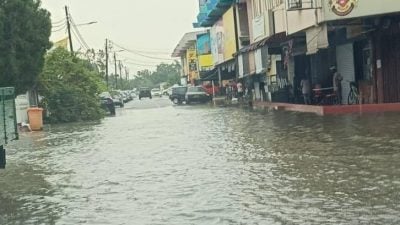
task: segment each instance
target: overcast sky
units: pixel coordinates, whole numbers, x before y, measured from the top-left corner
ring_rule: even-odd
[[[96,49],[104,48],[105,40],[107,38],[124,47],[133,50],[144,51],[143,55],[149,55],[158,58],[169,58],[173,50],[180,40],[184,33],[193,31],[192,24],[196,19],[198,11],[198,0],[87,0],[42,0],[42,7],[50,11],[52,15],[52,20],[55,26],[59,25],[58,21],[65,19],[65,13],[64,9],[65,5],[69,6],[70,12],[76,24],[86,23],[97,20],[97,24],[79,26],[78,29],[89,46]],[[152,59],[130,53],[126,52],[118,52],[117,55],[122,59],[130,58],[130,64],[126,63],[124,64],[129,67],[131,74],[136,74],[137,71],[143,69],[154,69],[154,67],[135,65],[131,63],[146,65],[156,65],[162,61],[167,62],[171,62],[167,60]],[[66,37],[66,32],[64,28],[62,31],[54,32],[51,38],[53,42]],[[73,34],[74,48],[78,50],[80,46]],[[54,27],[53,30],[60,30],[62,27]],[[169,53],[161,55],[154,55],[160,53]]]

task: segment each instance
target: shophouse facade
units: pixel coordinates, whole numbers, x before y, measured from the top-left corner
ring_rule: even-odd
[[[236,63],[234,55],[237,51],[239,47],[238,36],[237,23],[239,20],[237,18],[237,5],[234,0],[199,0],[199,7],[200,11],[198,15],[197,20],[194,24],[194,27],[203,27],[209,29],[211,51],[212,63],[211,69],[204,71],[200,73],[200,81],[213,81],[221,87],[229,81],[236,79]]]
[[[205,52],[205,45],[202,37],[206,37],[209,31],[201,31],[185,33],[175,48],[171,56],[176,58],[180,58],[181,63],[182,67],[181,74],[181,84],[184,85],[190,84],[195,85],[197,80],[200,78],[200,74],[203,70],[210,69],[211,65],[210,58],[210,54]],[[198,52],[198,37],[201,37],[199,46],[202,46]]]
[[[331,67],[335,66],[343,77],[342,86],[342,103],[347,104],[347,97],[350,90],[350,82],[356,82],[360,91],[362,103],[391,103],[400,101],[400,41],[400,4],[393,0],[372,1],[360,0],[234,0],[199,0],[200,10],[196,27],[210,27],[210,42],[213,61],[212,69],[203,74],[200,79],[215,79],[221,81],[235,78],[244,83],[246,88],[252,93],[254,100],[279,102],[302,103],[300,87],[300,81],[305,78],[311,81],[313,88],[320,87],[328,89],[333,87]]]
[[[332,87],[332,75],[329,70],[332,65],[336,66],[339,73],[343,76],[342,103],[347,104],[347,97],[350,90],[350,82],[356,82],[361,95],[361,102],[366,104],[371,103],[391,103],[400,101],[400,58],[399,49],[400,41],[399,37],[400,25],[400,2],[388,0],[376,1],[354,0],[314,0],[310,1],[294,0],[289,0],[285,2],[287,34],[293,41],[292,50],[289,57],[289,77],[293,77],[293,84],[296,85],[302,77],[306,76],[312,81],[313,85],[319,84],[323,87]]]

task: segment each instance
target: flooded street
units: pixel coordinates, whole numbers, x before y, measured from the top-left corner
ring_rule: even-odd
[[[267,112],[263,113],[237,108],[214,108],[206,105],[184,106],[172,106],[168,99],[158,99],[139,101],[135,99],[122,109],[117,109],[117,116],[107,118],[101,122],[45,126],[45,132],[21,133],[21,140],[7,146],[8,161],[7,170],[0,170],[0,225],[24,224],[87,224],[91,225],[112,224],[273,224],[400,224],[400,133],[399,114],[323,117],[308,114],[281,112]]]

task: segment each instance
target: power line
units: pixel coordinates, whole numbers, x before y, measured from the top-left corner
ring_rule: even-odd
[[[52,26],[53,25],[59,24],[65,22],[65,18],[64,18],[60,20],[55,22],[52,22]]]
[[[53,33],[61,31],[66,29],[67,28],[66,25],[62,27],[55,30],[50,31],[53,32]]]
[[[126,60],[130,60],[136,63],[145,64],[159,64],[159,62],[144,61],[139,61],[133,58],[132,58],[125,56],[121,56]]]
[[[123,61],[126,63],[131,65],[140,66],[156,67],[159,65],[142,64],[136,63],[128,61]]]
[[[73,19],[71,15],[71,13],[69,17],[73,28],[72,31],[73,29],[74,33],[79,37],[77,38],[81,40],[81,44],[83,44],[83,47],[87,48],[85,49],[90,49],[89,45],[87,43],[79,31],[79,30],[76,25],[76,24]]]
[[[167,58],[155,57],[139,53],[140,52],[136,51],[123,47],[120,45],[114,42],[112,42],[113,44],[119,48],[131,53],[137,55],[147,58],[161,60],[169,60],[173,61],[175,59]]]
[[[86,49],[84,50],[88,50],[89,48],[84,44],[82,42],[79,37],[76,33],[74,29],[72,29],[72,32],[75,37],[81,46],[82,47]]]
[[[65,22],[58,25],[52,25],[52,28],[57,28],[62,26],[66,26],[66,22],[64,21],[62,22]]]

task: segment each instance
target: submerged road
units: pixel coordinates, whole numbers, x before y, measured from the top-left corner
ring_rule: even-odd
[[[8,146],[8,169],[0,172],[0,225],[73,224],[103,225],[161,224],[322,224],[400,224],[400,114],[324,117],[307,114],[280,112],[261,113],[237,108],[217,108],[206,105],[174,106],[165,98],[154,98],[140,101],[136,99],[117,111],[117,115],[96,123],[81,123],[46,126],[43,132],[23,133],[20,140]]]

